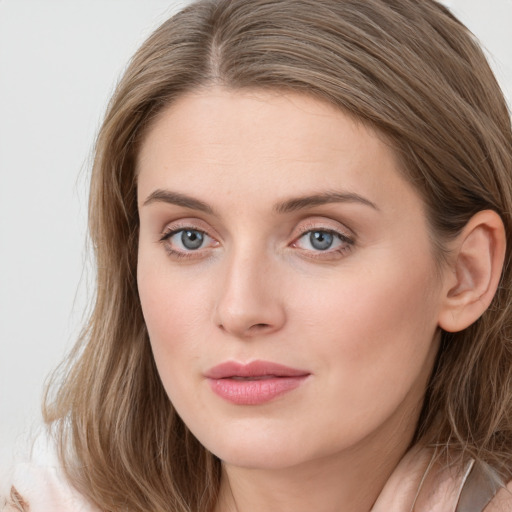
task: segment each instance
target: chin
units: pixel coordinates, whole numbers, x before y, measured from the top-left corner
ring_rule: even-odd
[[[203,436],[199,432],[198,439],[203,445],[223,462],[228,465],[250,469],[280,470],[300,465],[305,462],[325,455],[321,446],[313,446],[309,436],[305,438],[299,435],[294,435],[289,429],[277,431],[268,431],[264,434],[252,431],[249,427],[236,433],[231,429],[225,432],[224,436],[215,435],[215,437]]]
[[[305,454],[298,449],[291,453],[290,450],[274,449],[274,447],[256,445],[251,447],[243,446],[232,446],[217,451],[216,455],[224,463],[231,466],[242,467],[247,469],[262,470],[281,470],[299,465],[306,460]]]
[[[220,428],[214,425],[210,425],[210,429],[206,430],[202,424],[197,428],[189,422],[187,426],[202,445],[222,461],[230,465],[256,469],[273,468],[277,469],[297,463],[304,455],[304,450],[299,448],[300,444],[304,445],[304,443],[296,443],[290,438],[286,439],[281,433],[276,431],[250,428],[250,426],[231,423],[227,428]]]

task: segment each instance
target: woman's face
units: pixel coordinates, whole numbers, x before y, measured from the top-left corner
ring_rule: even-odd
[[[227,463],[248,467],[282,467],[356,450],[362,446],[409,444],[438,345],[438,317],[442,304],[443,286],[434,256],[421,199],[399,173],[394,153],[379,136],[326,103],[294,93],[250,92],[211,88],[183,96],[160,115],[145,138],[138,159],[138,195],[140,218],[138,282],[142,307],[161,381],[178,413],[200,442]]]

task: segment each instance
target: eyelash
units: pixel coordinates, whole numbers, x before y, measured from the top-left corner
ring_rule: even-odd
[[[316,226],[306,226],[294,240],[291,245],[297,247],[297,249],[307,253],[307,257],[317,259],[331,259],[334,257],[341,257],[347,254],[353,247],[355,243],[354,238],[335,230]],[[297,246],[298,241],[309,234],[311,236],[312,233],[319,233],[328,234],[338,239],[341,244],[340,247],[333,249],[328,248],[326,251],[319,250],[312,250],[302,249]]]
[[[333,257],[342,257],[351,250],[355,243],[354,238],[335,230],[311,225],[303,228],[298,236],[296,236],[290,246],[295,247],[310,258],[317,259],[332,259]],[[169,241],[173,236],[182,232],[189,231],[195,232],[218,242],[205,231],[189,225],[166,229],[162,234],[158,241],[163,244],[166,251],[171,257],[181,260],[193,258],[197,258],[202,248],[195,250],[182,251],[171,248]],[[298,241],[307,235],[316,232],[331,235],[340,241],[341,245],[339,248],[322,250],[313,250],[303,249],[297,246]]]
[[[162,243],[167,253],[172,257],[179,259],[187,259],[197,257],[197,253],[200,249],[196,251],[192,250],[186,251],[181,251],[173,249],[168,241],[175,235],[182,232],[189,231],[195,232],[212,239],[212,240],[216,240],[210,236],[203,230],[190,226],[183,226],[181,227],[171,228],[166,230],[162,235],[159,240],[160,243]]]

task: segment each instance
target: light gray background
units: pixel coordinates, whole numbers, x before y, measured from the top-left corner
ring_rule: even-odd
[[[9,465],[16,439],[25,439],[31,426],[39,421],[39,409],[44,380],[76,339],[87,303],[92,294],[93,271],[85,265],[88,257],[85,244],[88,174],[92,144],[110,93],[129,58],[145,37],[185,1],[138,0],[0,0],[0,469]],[[445,0],[446,4],[462,19],[479,38],[492,56],[491,60],[510,104],[512,97],[512,0]]]

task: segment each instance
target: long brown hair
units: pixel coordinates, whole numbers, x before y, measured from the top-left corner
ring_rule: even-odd
[[[62,384],[55,380],[54,391],[46,396],[45,417],[59,440],[60,454],[72,483],[103,511],[210,512],[217,498],[221,463],[197,442],[177,415],[162,386],[155,367],[137,293],[136,264],[138,233],[135,157],[148,126],[163,108],[187,91],[214,84],[232,88],[280,89],[305,93],[332,104],[383,134],[400,157],[403,172],[423,198],[440,259],[446,240],[457,234],[476,212],[489,208],[499,213],[506,227],[508,248],[500,286],[488,311],[472,326],[460,333],[443,333],[438,359],[428,387],[415,441],[442,447],[489,464],[504,478],[510,477],[512,448],[512,334],[510,249],[512,245],[512,140],[510,116],[499,87],[474,37],[448,10],[432,0],[200,0],[165,22],[136,53],[113,96],[97,140],[90,195],[90,232],[97,263],[97,294],[93,313],[69,361]]]

